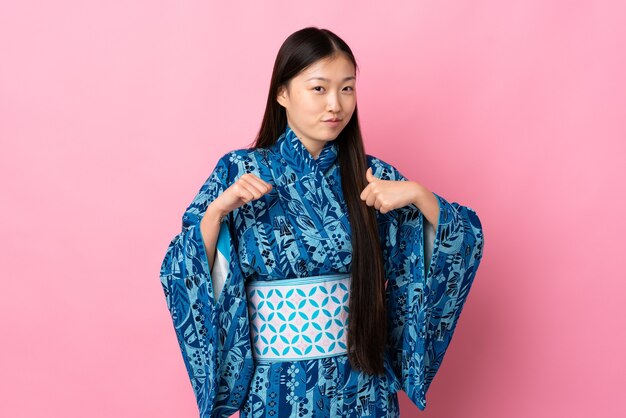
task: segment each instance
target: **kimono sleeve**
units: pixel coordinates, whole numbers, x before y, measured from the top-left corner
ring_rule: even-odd
[[[388,347],[393,370],[407,395],[421,411],[426,407],[426,393],[441,364],[454,332],[482,258],[484,241],[481,223],[476,213],[472,208],[448,201],[434,192],[440,207],[436,231],[414,204],[380,215],[379,224],[387,284],[386,290],[388,307],[389,331]],[[408,180],[393,167],[382,162],[387,167],[373,174],[380,178],[405,181]]]
[[[232,240],[232,213],[225,217],[221,225],[216,247],[215,261],[210,271],[206,251],[200,228],[200,222],[209,204],[227,188],[229,181],[228,154],[222,157],[183,215],[182,229],[170,242],[161,266],[160,278],[166,301],[186,369],[192,386],[201,418],[230,416],[241,407],[251,381],[253,370],[253,362],[250,344],[248,311],[243,277]]]

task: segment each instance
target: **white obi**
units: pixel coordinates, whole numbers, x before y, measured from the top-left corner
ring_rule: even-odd
[[[254,281],[246,283],[246,288],[253,356],[256,360],[273,361],[289,361],[311,359],[333,356],[347,353],[347,335],[349,294],[351,274],[329,275],[267,281]]]

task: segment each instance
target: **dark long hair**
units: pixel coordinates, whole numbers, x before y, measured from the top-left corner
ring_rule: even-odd
[[[371,374],[384,372],[384,354],[387,338],[387,321],[383,264],[375,210],[360,199],[360,193],[367,186],[366,177],[367,164],[358,117],[358,108],[355,107],[351,119],[336,139],[343,193],[348,208],[352,237],[351,287],[349,301],[349,314],[347,343],[349,360],[353,368],[360,369]],[[263,121],[252,148],[272,146],[284,131],[287,123],[286,110],[277,101],[278,90],[302,70],[318,60],[342,54],[352,62],[357,70],[356,61],[348,45],[331,31],[314,27],[306,27],[290,35],[281,46],[275,61]]]

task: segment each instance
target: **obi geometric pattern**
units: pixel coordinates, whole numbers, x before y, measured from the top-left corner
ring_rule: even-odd
[[[273,361],[282,361],[314,359],[338,355],[347,353],[347,335],[350,274],[334,274],[336,275],[314,276],[276,281],[251,281],[246,286],[250,324],[250,331],[253,347],[253,355],[256,360]]]

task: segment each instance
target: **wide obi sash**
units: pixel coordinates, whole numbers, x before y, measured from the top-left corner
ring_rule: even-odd
[[[330,275],[265,281],[251,281],[246,284],[246,288],[253,356],[256,360],[277,361],[289,361],[322,358],[347,353],[347,344],[348,306],[351,274]]]

